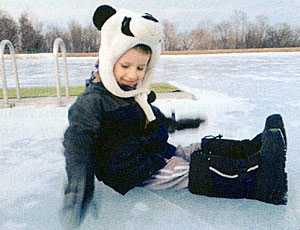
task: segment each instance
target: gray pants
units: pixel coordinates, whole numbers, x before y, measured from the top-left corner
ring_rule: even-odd
[[[186,147],[183,147],[179,145],[176,150],[175,155],[167,161],[167,163],[165,167],[158,171],[158,173],[152,176],[149,180],[145,181],[142,187],[146,188],[150,190],[164,190],[171,189],[176,190],[186,188],[188,187],[190,161],[191,159],[191,154],[195,151],[200,149],[200,143],[194,143]]]

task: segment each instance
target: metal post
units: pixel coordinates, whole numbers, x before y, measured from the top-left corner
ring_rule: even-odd
[[[15,50],[12,44],[9,40],[2,40],[0,44],[0,52],[1,60],[2,78],[3,97],[4,101],[4,107],[12,107],[9,105],[8,98],[8,92],[6,80],[5,67],[4,56],[4,52],[6,45],[9,47],[9,50],[12,57],[13,69],[15,77],[16,88],[17,98],[19,101],[21,98],[21,93],[19,81],[18,76],[17,66],[16,61],[15,54]]]
[[[65,45],[62,39],[61,38],[57,38],[54,42],[53,50],[56,72],[56,82],[57,98],[57,102],[59,106],[62,106],[62,102],[61,89],[59,73],[59,64],[58,60],[59,56],[59,52],[58,51],[60,46],[63,57],[63,62],[65,77],[65,83],[66,97],[68,98],[70,97],[69,82],[67,66],[66,55],[66,50]]]

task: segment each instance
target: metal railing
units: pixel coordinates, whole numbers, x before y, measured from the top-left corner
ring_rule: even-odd
[[[16,89],[17,99],[20,100],[21,98],[21,93],[19,81],[16,61],[15,54],[15,50],[12,44],[9,40],[3,40],[0,44],[0,55],[1,61],[2,77],[3,99],[3,107],[12,107],[15,105],[10,103],[9,102],[8,91],[6,79],[5,68],[4,53],[6,45],[7,46],[9,47],[9,50],[12,57],[13,70],[15,75]],[[57,104],[62,107],[62,101],[61,88],[59,72],[59,49],[60,47],[61,51],[63,58],[63,62],[65,77],[65,93],[67,98],[69,99],[70,97],[69,80],[67,67],[66,52],[65,44],[61,38],[57,38],[54,42],[53,47],[53,52],[56,71],[56,82],[57,100]]]
[[[62,39],[61,38],[57,38],[54,43],[53,48],[53,52],[55,64],[56,72],[56,82],[57,98],[57,102],[59,106],[62,106],[61,86],[60,82],[59,71],[59,60],[58,62],[59,54],[59,47],[61,48],[61,52],[63,56],[63,62],[65,77],[65,83],[66,97],[68,98],[70,97],[69,82],[68,72],[67,67],[66,54],[66,50],[65,45]]]
[[[15,50],[12,44],[9,40],[2,40],[0,44],[0,52],[1,60],[2,78],[3,98],[3,106],[6,107],[12,107],[13,105],[9,103],[8,96],[8,91],[6,79],[5,68],[4,54],[5,48],[7,45],[9,47],[10,55],[11,53],[12,59],[13,69],[15,77],[16,89],[17,98],[18,100],[21,99],[21,92],[19,83],[17,67],[16,62],[15,54]]]

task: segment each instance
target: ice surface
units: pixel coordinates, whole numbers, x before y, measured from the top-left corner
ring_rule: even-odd
[[[227,138],[241,139],[253,137],[263,129],[266,117],[273,113],[281,113],[284,119],[288,137],[287,169],[289,186],[287,206],[277,206],[253,200],[211,198],[190,194],[188,190],[152,192],[141,188],[137,188],[122,196],[100,182],[96,183],[94,203],[81,229],[158,229],[162,230],[203,229],[300,229],[300,170],[299,143],[300,87],[300,53],[264,53],[257,54],[206,55],[190,56],[163,56],[156,74],[156,82],[168,81],[182,89],[193,93],[199,100],[161,100],[154,102],[168,116],[173,108],[178,118],[200,116],[207,117],[207,123],[196,130],[178,132],[170,136],[170,143],[186,145],[200,140],[202,136],[222,134]],[[58,220],[58,212],[62,202],[65,176],[63,150],[61,142],[64,131],[68,124],[67,115],[68,107],[57,107],[52,105],[44,107],[31,106],[0,109],[0,230],[20,230],[61,229]],[[24,60],[17,65],[20,71],[26,66],[36,65],[27,80],[23,75],[22,85],[43,83],[39,74],[54,74],[51,59],[39,59],[40,65],[33,60]],[[86,67],[78,70],[80,77],[73,74],[69,76],[75,83],[84,82],[83,72],[89,74],[94,64],[94,59],[80,58],[67,60],[70,65],[74,70],[81,65]]]

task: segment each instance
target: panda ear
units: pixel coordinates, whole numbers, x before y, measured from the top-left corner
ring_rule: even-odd
[[[113,8],[107,5],[101,5],[103,6],[99,6],[96,10],[93,17],[93,22],[96,28],[100,31],[104,23],[112,16],[116,13],[116,10]]]

